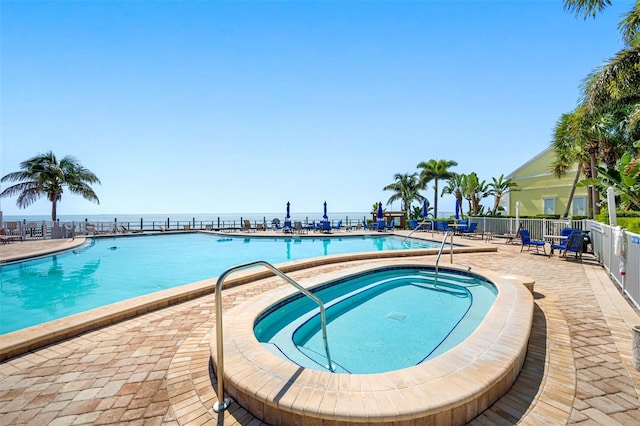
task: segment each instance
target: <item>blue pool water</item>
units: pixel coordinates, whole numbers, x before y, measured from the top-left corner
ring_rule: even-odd
[[[314,238],[240,238],[198,233],[174,235],[152,235],[95,239],[93,243],[80,249],[35,260],[0,266],[0,334],[6,333],[126,299],[217,276],[232,266],[258,260],[276,263],[332,254],[369,251],[435,247],[436,243],[390,236]]]
[[[434,270],[422,267],[404,267],[375,270],[356,277],[334,281],[313,291],[325,303],[327,326],[327,338],[331,359],[336,372],[362,374],[386,372],[412,366],[439,355],[457,345],[475,330],[493,304],[497,291],[494,285],[478,275],[447,270],[439,272],[437,284],[434,284]],[[321,331],[319,308],[309,298],[296,295],[265,311],[257,320],[254,329],[255,336],[270,351],[303,367],[327,371],[328,364]]]

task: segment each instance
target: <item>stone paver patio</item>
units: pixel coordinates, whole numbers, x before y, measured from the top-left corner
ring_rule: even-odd
[[[133,318],[10,359],[0,364],[0,424],[194,424],[257,425],[262,424],[236,403],[220,417],[210,409],[217,398],[209,360],[209,340],[214,327],[214,296],[210,295]],[[591,256],[587,254],[583,263],[519,252],[519,246],[494,243],[499,253],[456,254],[454,263],[533,277],[536,281],[534,322],[525,365],[512,390],[471,423],[479,425],[540,424],[628,425],[640,423],[640,373],[632,366],[630,325],[640,323],[640,318]],[[223,301],[226,309],[263,292],[284,284],[275,277],[225,290]],[[343,267],[335,264],[290,273],[296,279]],[[389,259],[350,262],[377,264],[395,262]],[[28,243],[12,243],[24,250]],[[404,257],[403,263],[413,260]]]

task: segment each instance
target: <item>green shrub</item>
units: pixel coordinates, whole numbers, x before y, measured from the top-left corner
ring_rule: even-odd
[[[630,231],[634,233],[640,233],[640,212],[634,211],[616,211],[616,221],[617,225]],[[599,222],[607,224],[609,223],[609,215],[607,209],[603,209],[596,219]]]

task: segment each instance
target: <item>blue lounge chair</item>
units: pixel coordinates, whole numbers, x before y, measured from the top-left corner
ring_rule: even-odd
[[[418,225],[418,221],[416,220],[409,220],[409,226],[411,230],[415,230],[416,229]]]
[[[440,232],[445,232],[452,231],[452,228],[448,226],[447,222],[439,221],[437,222],[436,223],[436,230]]]
[[[338,230],[340,230],[340,229],[342,225],[342,220],[339,220],[335,226],[331,228]]]
[[[531,239],[529,231],[525,229],[519,229],[519,233],[522,243],[520,252],[522,252],[524,246],[527,246],[529,252],[531,246],[536,246],[536,253],[540,254],[539,253],[539,247],[542,247],[544,255],[546,256],[545,242],[541,240],[537,240]]]
[[[386,221],[384,220],[379,220],[373,223],[373,229],[379,231],[384,231],[386,226]]]
[[[321,228],[320,226],[320,230],[324,233],[330,233],[331,231],[331,224],[328,220],[324,220],[320,222]]]
[[[477,228],[478,223],[476,222],[471,222],[467,227],[461,230],[461,231],[463,235],[467,235],[474,234]]]
[[[367,220],[363,220],[362,223],[362,228],[366,230],[372,230],[373,228],[373,226],[369,226],[366,221]]]
[[[393,230],[395,226],[395,219],[392,219],[388,226],[385,226],[385,230]]]

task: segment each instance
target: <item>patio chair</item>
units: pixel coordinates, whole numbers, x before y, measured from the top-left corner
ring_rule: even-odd
[[[292,224],[290,220],[285,220],[284,225],[281,230],[285,233],[291,233],[293,230]]]
[[[536,247],[536,253],[540,254],[539,253],[539,247],[542,247],[544,255],[546,256],[545,242],[541,240],[537,240],[531,239],[529,231],[525,229],[519,229],[519,233],[522,243],[520,253],[526,245],[529,252],[532,245]]]
[[[584,234],[580,231],[573,231],[569,236],[566,242],[564,250],[564,257],[567,258],[567,252],[571,252],[575,253],[575,258],[582,261],[582,256],[584,245]]]
[[[342,220],[338,220],[337,224],[335,226],[331,227],[336,230],[340,230],[342,225]]]
[[[294,221],[293,227],[292,229],[293,233],[300,233],[300,234],[309,232],[308,231],[308,229],[302,226],[302,225],[301,221]]]
[[[282,230],[282,226],[280,224],[280,220],[276,218],[275,217],[272,221],[272,228],[275,228],[276,231],[280,231]]]
[[[386,227],[386,221],[384,220],[377,220],[373,225],[373,229],[379,231],[384,231]]]
[[[385,226],[385,230],[393,230],[395,226],[395,219],[392,219],[388,226]]]
[[[256,229],[252,227],[250,221],[248,220],[243,220],[243,224],[241,228],[241,231],[248,232],[255,231]]]
[[[372,230],[373,228],[373,226],[371,226],[367,225],[366,220],[363,220],[362,223],[362,228],[365,230]]]
[[[436,230],[440,232],[446,232],[454,230],[452,228],[448,226],[447,222],[439,221],[437,222],[436,223]]]
[[[462,234],[463,235],[467,235],[465,236],[471,237],[476,235],[475,231],[476,231],[478,223],[476,222],[471,222],[466,228],[461,230]]]

